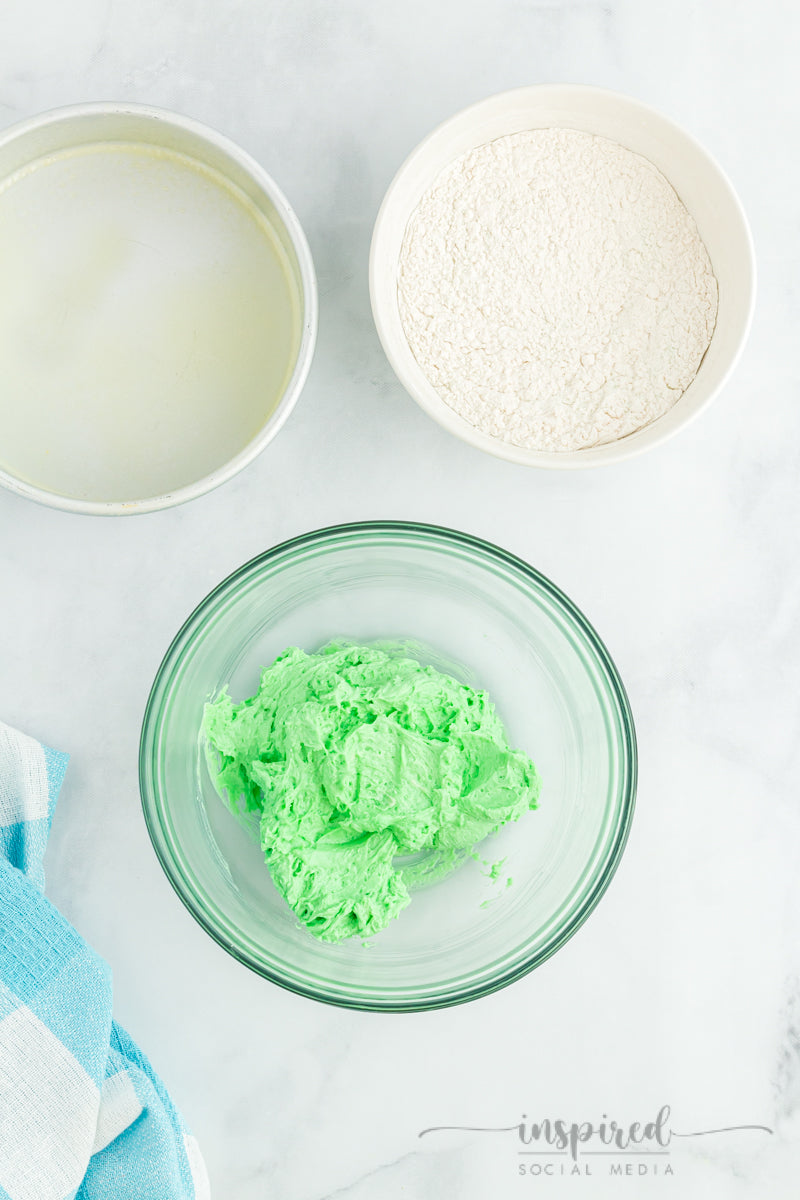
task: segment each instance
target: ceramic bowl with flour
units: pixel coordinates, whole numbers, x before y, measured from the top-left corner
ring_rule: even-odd
[[[89,104],[37,116],[0,134],[0,483],[18,493],[57,507],[94,514],[144,512],[180,503],[219,485],[251,461],[278,432],[298,397],[310,364],[316,332],[316,286],[310,253],[300,225],[279,189],[259,164],[216,131],[179,115],[137,105]]]
[[[751,237],[740,203],[722,170],[692,138],[656,112],[626,97],[590,87],[548,85],[520,89],[483,101],[441,125],[410,155],[388,190],[375,225],[370,260],[370,293],[377,330],[396,375],[421,407],[446,428],[480,449],[525,465],[564,468],[598,465],[633,455],[664,440],[700,412],[717,395],[737,361],[749,330],[755,294],[755,267]]]

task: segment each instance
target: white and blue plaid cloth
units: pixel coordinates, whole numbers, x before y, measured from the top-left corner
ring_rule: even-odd
[[[111,970],[42,895],[44,880],[42,861],[67,758],[0,723],[0,1084],[0,1200],[205,1200],[210,1194],[203,1160],[160,1080],[130,1037],[112,1019]]]

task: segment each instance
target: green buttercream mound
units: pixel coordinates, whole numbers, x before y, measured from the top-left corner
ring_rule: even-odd
[[[261,844],[275,885],[301,921],[319,938],[333,943],[355,936],[365,938],[383,929],[410,901],[408,886],[415,873],[397,864],[396,858],[425,850],[450,868],[487,835],[537,805],[541,781],[531,760],[509,747],[505,731],[485,691],[475,691],[436,669],[373,647],[333,644],[314,655],[290,647],[262,672],[258,693],[236,705],[225,692],[205,708],[203,726],[209,767],[218,792],[235,811],[259,815]]]

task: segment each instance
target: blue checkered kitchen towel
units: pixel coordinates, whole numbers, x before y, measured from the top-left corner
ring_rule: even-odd
[[[0,1104],[0,1200],[207,1200],[209,1189],[203,1160],[162,1084],[129,1036],[112,1019],[111,970],[42,895],[44,880],[42,861],[67,758],[0,723]]]

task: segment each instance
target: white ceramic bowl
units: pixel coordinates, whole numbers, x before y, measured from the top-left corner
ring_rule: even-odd
[[[625,96],[593,87],[573,85],[536,85],[496,95],[466,109],[439,126],[412,152],[389,186],[374,227],[369,268],[371,305],[377,330],[390,363],[407,391],[436,422],[477,448],[519,464],[553,468],[578,468],[619,461],[659,444],[699,414],[719,393],[741,354],[750,327],[755,299],[755,255],[746,217],[731,184],[717,163],[691,136],[652,109]],[[715,332],[697,374],[678,402],[660,419],[624,439],[576,452],[540,452],[518,447],[479,431],[449,407],[423,373],[408,344],[399,314],[397,286],[398,261],[406,226],[420,200],[446,165],[474,148],[507,134],[548,127],[570,128],[609,138],[650,160],[669,181],[696,222],[719,284],[719,306]]]
[[[279,188],[257,161],[215,130],[178,114],[135,104],[95,103],[53,110],[0,132],[0,197],[6,184],[12,199],[0,213],[0,272],[5,275],[5,294],[0,294],[0,437],[0,484],[21,495],[61,509],[103,515],[145,512],[176,505],[212,490],[248,465],[279,432],[299,396],[311,363],[317,330],[317,288],[310,250],[298,220]],[[25,324],[26,258],[14,246],[15,220],[26,221],[32,205],[13,197],[19,182],[56,163],[52,183],[36,185],[43,212],[58,211],[61,163],[104,154],[130,155],[105,167],[109,189],[64,184],[72,224],[80,220],[84,191],[87,216],[76,244],[67,221],[53,264],[44,216],[39,215],[43,250],[34,234],[28,245],[37,273],[35,319]],[[56,399],[42,415],[29,403],[26,417],[14,413],[15,374],[9,364],[19,335],[31,337],[31,374],[21,376],[26,388],[41,377]],[[60,423],[62,364],[85,334],[82,364],[71,375],[73,425]],[[28,448],[45,463],[35,438],[47,437],[47,453],[72,466],[37,478],[27,463]],[[140,189],[150,187],[154,247],[136,228]],[[66,299],[52,321],[46,305],[48,272],[63,282]],[[108,483],[92,482],[114,437],[121,467],[108,465]],[[264,305],[254,309],[238,284],[246,277]],[[132,339],[124,318],[131,309],[143,325]],[[96,336],[97,327],[120,331],[119,345]],[[100,191],[120,196],[127,215],[118,217],[114,202]],[[18,296],[9,282],[9,259],[20,283]],[[81,324],[71,329],[76,288]],[[143,160],[167,164],[163,178]],[[62,315],[69,330],[55,346]],[[91,391],[91,417],[80,401]],[[87,172],[101,168],[69,165],[66,170]],[[91,386],[81,390],[82,370]],[[17,463],[9,448],[16,437]],[[184,390],[176,400],[178,377]]]

